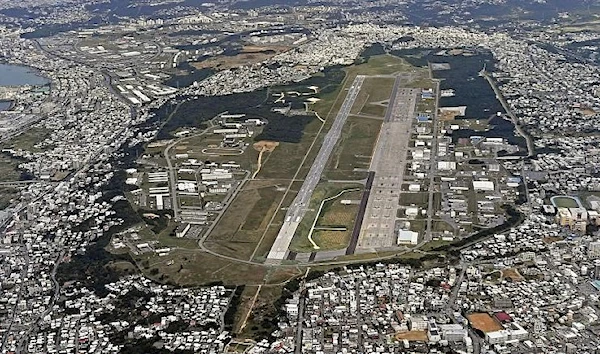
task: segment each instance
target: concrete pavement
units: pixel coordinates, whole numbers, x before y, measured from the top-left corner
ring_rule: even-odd
[[[332,126],[326,136],[315,160],[312,165],[310,170],[304,181],[303,185],[290,206],[286,214],[285,220],[271,249],[267,257],[267,262],[275,263],[285,259],[289,253],[288,248],[297,229],[305,215],[313,193],[320,179],[324,169],[335,146],[341,135],[342,129],[348,117],[356,99],[360,91],[365,77],[359,74],[355,79],[338,113]]]

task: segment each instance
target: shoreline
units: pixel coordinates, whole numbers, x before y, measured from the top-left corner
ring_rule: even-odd
[[[16,83],[0,83],[0,87],[10,87],[23,86],[42,87],[48,85],[50,85],[52,80],[48,77],[44,76],[41,70],[37,68],[25,65],[5,62],[6,61],[0,61],[0,67],[4,66],[8,68],[20,68],[26,71],[19,74],[22,75],[33,75],[35,78],[35,80],[24,80],[30,82]],[[40,83],[37,82],[31,83],[31,81],[44,81]]]
[[[16,101],[14,100],[0,100],[0,112],[4,112],[13,110],[16,104]],[[3,109],[3,104],[8,104],[8,107],[4,108]]]

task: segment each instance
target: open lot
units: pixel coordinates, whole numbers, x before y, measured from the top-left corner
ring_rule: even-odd
[[[395,335],[395,339],[400,341],[403,340],[413,341],[426,342],[428,341],[427,331],[407,331],[409,332],[399,333]]]
[[[498,331],[503,329],[501,325],[492,317],[486,313],[474,313],[467,316],[470,323],[473,328],[480,330],[485,333],[491,332]]]
[[[502,278],[509,278],[513,281],[521,281],[525,279],[523,277],[516,268],[506,268],[501,271],[502,275]]]
[[[357,180],[366,178],[366,171],[369,167],[374,149],[382,122],[382,120],[377,120],[350,116],[342,132],[342,135],[330,158],[329,162],[324,172],[324,178],[331,180]]]
[[[254,46],[244,46],[239,54],[231,56],[225,55],[221,55],[198,62],[191,63],[191,65],[197,69],[204,69],[225,70],[238,67],[242,65],[249,65],[253,63],[259,63],[269,59],[278,54],[286,51],[290,49],[290,47],[282,46],[266,46],[262,47]]]
[[[2,148],[8,148],[17,150],[20,149],[33,152],[38,152],[43,150],[35,146],[41,142],[48,137],[51,133],[51,131],[44,128],[33,127],[13,138],[6,143],[2,144]]]
[[[316,229],[327,226],[334,226],[346,229],[339,231],[319,231],[315,233],[313,239],[320,246],[320,251],[343,248],[347,246],[352,232],[355,217],[358,211],[358,205],[344,205],[339,202],[344,199],[351,199],[358,200],[362,191],[362,185],[358,184],[330,183],[323,182],[316,186],[311,199],[305,216],[298,227],[290,245],[290,250],[297,252],[311,252],[315,250],[308,239],[308,235],[316,217],[321,203],[325,199],[338,195],[341,191],[352,189],[359,189],[359,191],[345,193],[338,198],[325,203],[318,220],[316,224]]]
[[[222,254],[241,259],[248,260],[259,242],[283,195],[288,182],[284,180],[254,180],[248,182],[237,196],[236,201],[225,212],[217,225],[204,243],[206,247]]]

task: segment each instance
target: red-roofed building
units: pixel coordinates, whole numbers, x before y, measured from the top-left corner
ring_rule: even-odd
[[[499,322],[504,323],[512,322],[512,318],[505,312],[499,312],[494,315]]]

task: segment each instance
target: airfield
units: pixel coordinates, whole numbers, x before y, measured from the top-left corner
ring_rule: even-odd
[[[489,129],[488,119],[462,120],[437,114],[454,107],[440,107],[440,83],[435,70],[448,70],[447,66],[415,67],[400,58],[389,55],[373,56],[365,63],[344,68],[344,78],[336,82],[327,73],[308,83],[301,83],[267,92],[267,97],[251,96],[250,103],[264,101],[267,107],[247,109],[238,101],[230,100],[236,108],[206,121],[200,128],[177,128],[172,139],[151,143],[138,162],[139,169],[129,178],[138,177],[140,188],[127,196],[147,223],[116,237],[109,248],[114,253],[129,251],[141,269],[150,277],[183,285],[204,284],[225,279],[232,285],[246,285],[241,303],[251,307],[240,312],[239,323],[249,311],[267,316],[286,282],[304,273],[307,268],[318,270],[354,263],[392,258],[409,262],[432,262],[441,254],[440,247],[453,244],[481,229],[492,227],[503,221],[502,202],[518,195],[517,188],[506,189],[507,177],[495,168],[497,151],[512,148],[497,140],[474,140],[467,137]],[[268,137],[282,133],[282,129],[289,129],[298,139],[289,141]],[[165,209],[172,208],[173,213],[157,210],[158,193]],[[175,107],[170,116],[177,116],[184,107]],[[167,119],[166,125],[177,125]]]

